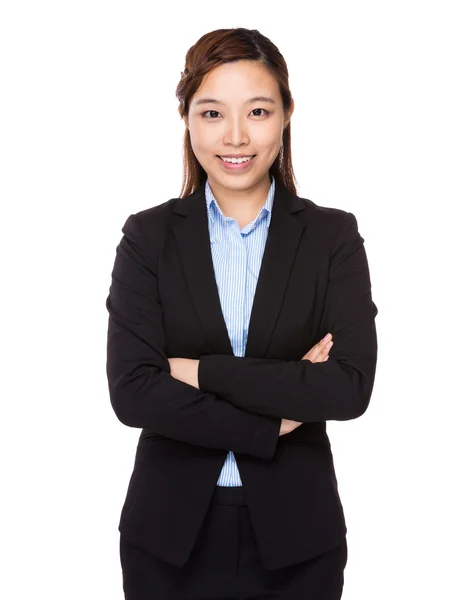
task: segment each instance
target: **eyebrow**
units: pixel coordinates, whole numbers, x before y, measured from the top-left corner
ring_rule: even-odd
[[[247,99],[246,104],[258,101],[259,102],[268,102],[266,103],[277,104],[273,98],[265,96],[257,96]],[[210,103],[217,104],[224,104],[224,103],[212,98],[201,98],[195,102],[196,107],[198,105]]]

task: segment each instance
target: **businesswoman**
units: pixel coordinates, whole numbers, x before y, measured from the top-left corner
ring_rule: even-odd
[[[258,31],[240,28],[211,31],[190,48],[177,90],[179,112],[185,124],[183,185],[180,196],[128,216],[123,226],[106,303],[109,314],[107,346],[107,373],[111,403],[118,419],[127,426],[141,428],[134,465],[119,522],[123,587],[127,600],[182,599],[255,600],[259,598],[335,600],[341,598],[347,557],[346,525],[325,421],[354,419],[365,413],[371,398],[377,360],[376,315],[364,242],[352,212],[320,206],[296,194],[291,157],[290,119],[294,109],[285,61],[274,44]]]

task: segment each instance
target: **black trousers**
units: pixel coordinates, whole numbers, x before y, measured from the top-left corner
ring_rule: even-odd
[[[347,561],[347,545],[345,537],[343,544],[309,560],[274,571],[265,570],[261,563],[244,496],[243,487],[216,487],[210,508],[189,559],[181,568],[164,562],[120,537],[120,557],[123,575],[123,588],[126,600],[256,600],[260,599],[297,600],[341,600],[344,582],[344,571]]]

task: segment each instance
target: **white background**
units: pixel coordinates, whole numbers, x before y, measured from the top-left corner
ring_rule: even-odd
[[[132,467],[139,430],[122,425],[111,410],[105,373],[107,314],[105,306],[115,253],[127,215],[178,196],[182,182],[181,145],[185,126],[178,116],[175,92],[187,49],[209,30],[240,26],[258,29],[276,44],[287,61],[296,108],[292,118],[293,158],[300,195],[320,204],[354,212],[369,260],[379,344],[378,370],[370,407],[361,419],[327,423],[348,527],[348,559],[343,600],[473,599],[471,458],[472,280],[471,223],[473,147],[473,23],[468,2],[398,2],[182,3],[86,1],[3,2],[0,14],[0,152],[2,321],[1,528],[2,548],[0,596],[8,600],[44,597],[50,600],[116,600],[122,598],[117,524]]]

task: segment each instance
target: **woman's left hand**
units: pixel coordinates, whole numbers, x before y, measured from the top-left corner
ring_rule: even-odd
[[[167,358],[171,367],[171,376],[181,381],[199,389],[198,378],[198,374],[199,360],[184,358]]]

